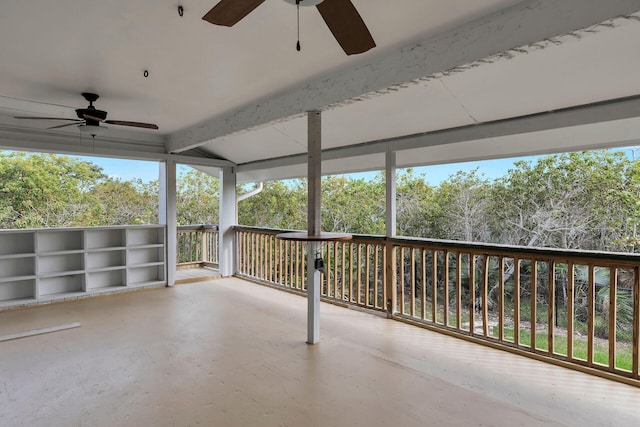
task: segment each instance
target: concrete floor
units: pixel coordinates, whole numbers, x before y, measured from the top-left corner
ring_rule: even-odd
[[[209,268],[203,267],[198,267],[196,268],[191,268],[181,269],[177,270],[175,284],[195,283],[196,282],[211,280],[217,279],[221,277],[218,269]]]
[[[82,327],[0,343],[0,426],[452,426],[640,426],[640,389],[597,378],[466,342],[362,312],[322,304],[321,342],[315,346],[306,345],[305,298],[235,279],[218,280],[0,313],[0,335],[80,321]]]

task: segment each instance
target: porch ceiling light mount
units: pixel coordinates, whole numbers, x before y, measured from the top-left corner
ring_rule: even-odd
[[[108,130],[108,128],[104,126],[95,125],[89,124],[81,124],[77,126],[81,133],[90,135],[94,138],[98,135],[102,135],[106,133]]]

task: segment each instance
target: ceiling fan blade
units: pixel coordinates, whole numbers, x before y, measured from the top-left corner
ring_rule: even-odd
[[[51,117],[42,117],[22,116],[14,116],[15,119],[20,119],[41,120],[50,120],[71,121],[78,121],[78,119],[65,118]]]
[[[202,19],[213,24],[230,27],[234,25],[265,1],[266,0],[221,0],[218,4],[211,9]]]
[[[158,129],[158,126],[155,124],[136,122],[127,121],[111,120],[105,120],[104,123],[109,124],[124,126],[143,128],[150,129]]]
[[[325,0],[316,6],[328,27],[340,45],[347,55],[357,54],[365,52],[376,46],[376,45],[368,29],[360,15],[350,0]]]
[[[70,123],[56,126],[47,128],[48,129],[56,129],[65,127],[72,126],[82,123],[82,121],[76,120],[75,123]]]

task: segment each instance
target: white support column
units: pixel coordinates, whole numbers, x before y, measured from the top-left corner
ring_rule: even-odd
[[[386,205],[386,263],[385,267],[386,271],[386,283],[385,283],[387,299],[386,304],[387,316],[392,317],[396,310],[397,304],[397,280],[396,265],[397,261],[396,254],[394,247],[389,238],[396,236],[397,225],[396,222],[396,152],[388,149],[386,153],[385,161]]]
[[[220,274],[224,277],[232,276],[235,272],[236,255],[235,244],[235,232],[233,228],[236,224],[237,213],[236,190],[236,174],[232,167],[224,167],[221,173],[220,196],[219,221],[219,268]]]
[[[322,242],[311,241],[307,243],[307,249],[308,281],[307,285],[308,289],[308,299],[307,344],[315,344],[319,342],[320,338],[320,271],[314,268],[315,260],[315,254],[321,251]]]
[[[386,237],[392,237],[396,236],[397,225],[396,216],[396,152],[388,149],[386,153],[385,159],[386,207]]]
[[[165,245],[166,249],[165,256],[166,274],[167,286],[173,286],[176,278],[177,248],[176,188],[176,162],[173,160],[167,160],[159,163],[159,196],[158,215],[160,224],[166,225],[166,238]]]
[[[321,235],[321,112],[311,110],[308,114],[308,235]],[[308,293],[308,335],[307,344],[314,344],[319,342],[320,332],[319,322],[320,318],[320,272],[315,269],[315,255],[321,248],[321,242],[309,242],[307,259],[308,265],[307,289]]]

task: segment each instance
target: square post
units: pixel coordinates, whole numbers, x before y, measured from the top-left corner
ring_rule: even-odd
[[[234,228],[237,216],[236,189],[236,175],[234,170],[230,167],[222,168],[220,191],[219,228],[219,269],[221,276],[226,277],[232,276],[236,270],[235,232]]]
[[[321,112],[311,110],[308,114],[308,235],[321,235]],[[308,318],[308,333],[307,344],[316,344],[319,340],[320,288],[320,272],[315,269],[315,255],[321,248],[321,242],[308,242],[307,266]]]
[[[166,225],[165,256],[165,262],[167,286],[173,286],[176,278],[177,248],[177,222],[176,199],[176,162],[173,160],[167,160],[159,163],[159,197],[158,212],[159,224]]]
[[[386,284],[385,282],[387,299],[386,303],[387,315],[389,318],[395,313],[397,305],[397,276],[396,267],[397,259],[394,247],[390,239],[396,235],[396,153],[388,148],[385,158],[386,210],[386,243],[385,247],[386,253]]]

